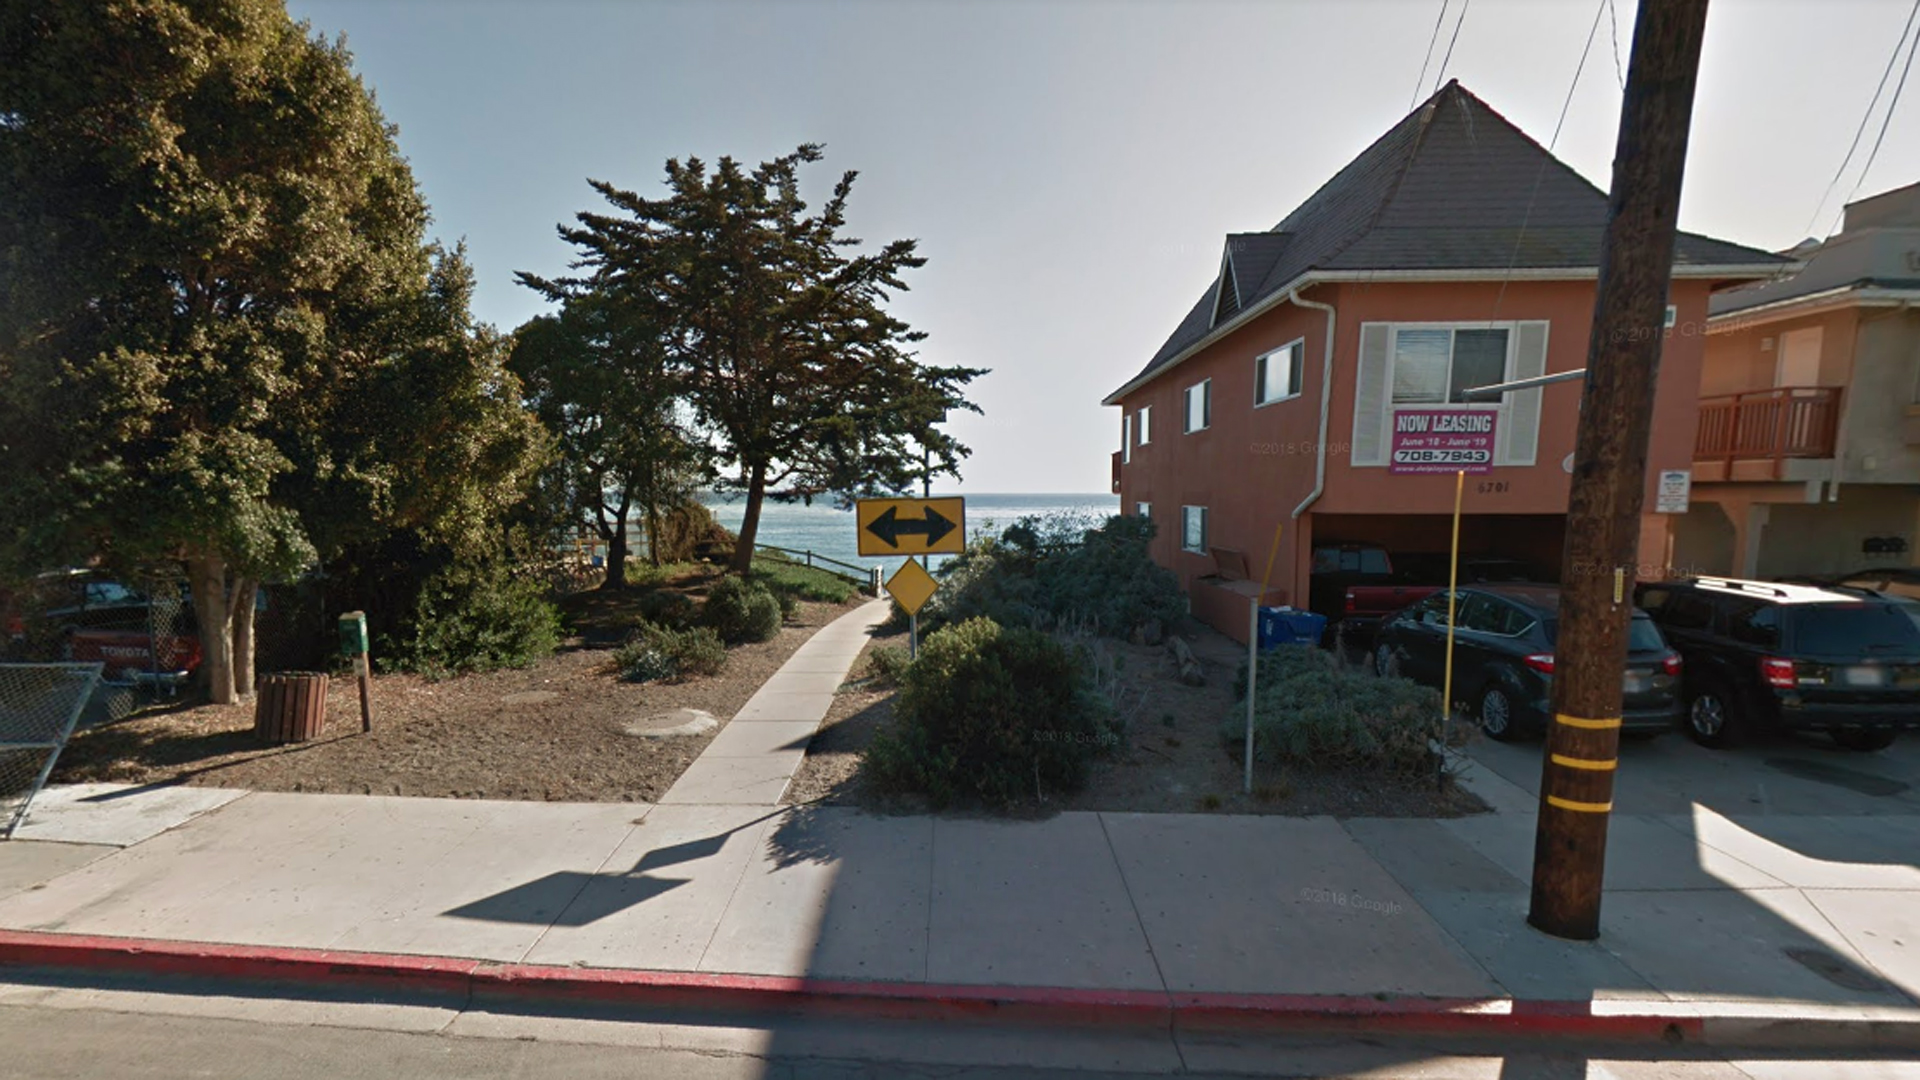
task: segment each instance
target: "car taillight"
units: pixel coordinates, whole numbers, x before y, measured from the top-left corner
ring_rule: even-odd
[[[1678,653],[1669,653],[1662,660],[1662,670],[1666,675],[1676,677],[1680,675],[1682,670],[1682,659]]]
[[[1551,675],[1554,671],[1554,655],[1550,653],[1543,653],[1526,656],[1523,661],[1529,668],[1544,674]]]
[[[1357,609],[1356,597],[1353,591],[1349,590],[1345,592],[1344,601],[1344,612],[1349,614],[1354,613]]]
[[[1778,689],[1794,689],[1797,685],[1797,674],[1794,661],[1780,658],[1762,658],[1760,662],[1761,673],[1765,681],[1772,687]]]

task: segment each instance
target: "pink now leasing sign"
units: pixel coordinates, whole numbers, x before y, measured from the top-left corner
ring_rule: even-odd
[[[1401,407],[1394,409],[1389,472],[1398,474],[1451,473],[1462,471],[1474,474],[1489,473],[1493,465],[1497,414],[1494,410],[1459,407]]]

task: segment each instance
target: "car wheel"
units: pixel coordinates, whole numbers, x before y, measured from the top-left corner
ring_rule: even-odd
[[[1741,733],[1740,724],[1734,713],[1735,704],[1731,694],[1719,683],[1707,683],[1694,690],[1689,697],[1686,718],[1688,733],[1700,745],[1713,748],[1723,748],[1737,744]]]
[[[1505,742],[1518,738],[1518,731],[1513,700],[1507,688],[1495,682],[1487,686],[1481,693],[1476,711],[1481,729],[1492,739]]]
[[[1832,737],[1837,744],[1846,749],[1859,752],[1874,752],[1887,748],[1895,741],[1896,733],[1890,730],[1851,728],[1831,731]]]
[[[1400,671],[1399,658],[1390,645],[1383,643],[1376,647],[1374,661],[1375,670],[1377,675],[1383,678],[1399,677]]]

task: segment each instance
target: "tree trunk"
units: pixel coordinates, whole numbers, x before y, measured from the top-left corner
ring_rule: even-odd
[[[253,695],[255,684],[255,622],[258,582],[250,578],[241,578],[235,583],[229,603],[232,631],[232,650],[231,663],[236,696],[244,699]]]
[[[659,547],[660,527],[660,514],[657,500],[650,500],[647,509],[647,531],[649,558],[652,566],[658,567],[663,564]]]
[[[750,467],[749,481],[746,504],[736,546],[729,567],[733,573],[744,576],[750,571],[761,510],[765,494],[767,468],[764,463],[756,463]]]
[[[603,530],[603,536],[609,544],[605,579],[601,588],[612,590],[624,589],[627,585],[626,564],[628,552],[627,523],[631,501],[630,493],[623,487],[620,502],[614,513],[611,528]]]
[[[188,560],[189,577],[202,656],[201,680],[214,704],[232,704],[236,699],[232,655],[231,619],[227,599],[224,562],[219,556],[203,555]]]

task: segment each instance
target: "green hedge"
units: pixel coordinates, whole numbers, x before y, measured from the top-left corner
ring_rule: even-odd
[[[1428,741],[1439,734],[1440,694],[1403,678],[1383,678],[1340,662],[1332,653],[1307,645],[1287,645],[1262,654],[1256,687],[1255,760],[1262,763],[1289,762],[1312,766],[1357,767],[1404,779],[1432,775],[1436,764]],[[1240,679],[1239,703],[1222,721],[1219,732],[1231,750],[1242,747],[1245,735],[1244,667]]]
[[[724,668],[726,660],[725,644],[712,628],[700,626],[679,629],[643,622],[615,653],[615,662],[625,679],[635,682],[668,681],[694,676],[719,674]]]
[[[455,564],[427,578],[399,632],[384,642],[384,666],[436,675],[527,667],[553,654],[561,638],[560,611],[544,598],[544,589],[538,582],[511,575],[505,567]]]
[[[728,576],[716,583],[710,591],[702,617],[702,622],[715,630],[729,644],[766,641],[777,635],[783,621],[780,602],[765,586],[743,578]]]

